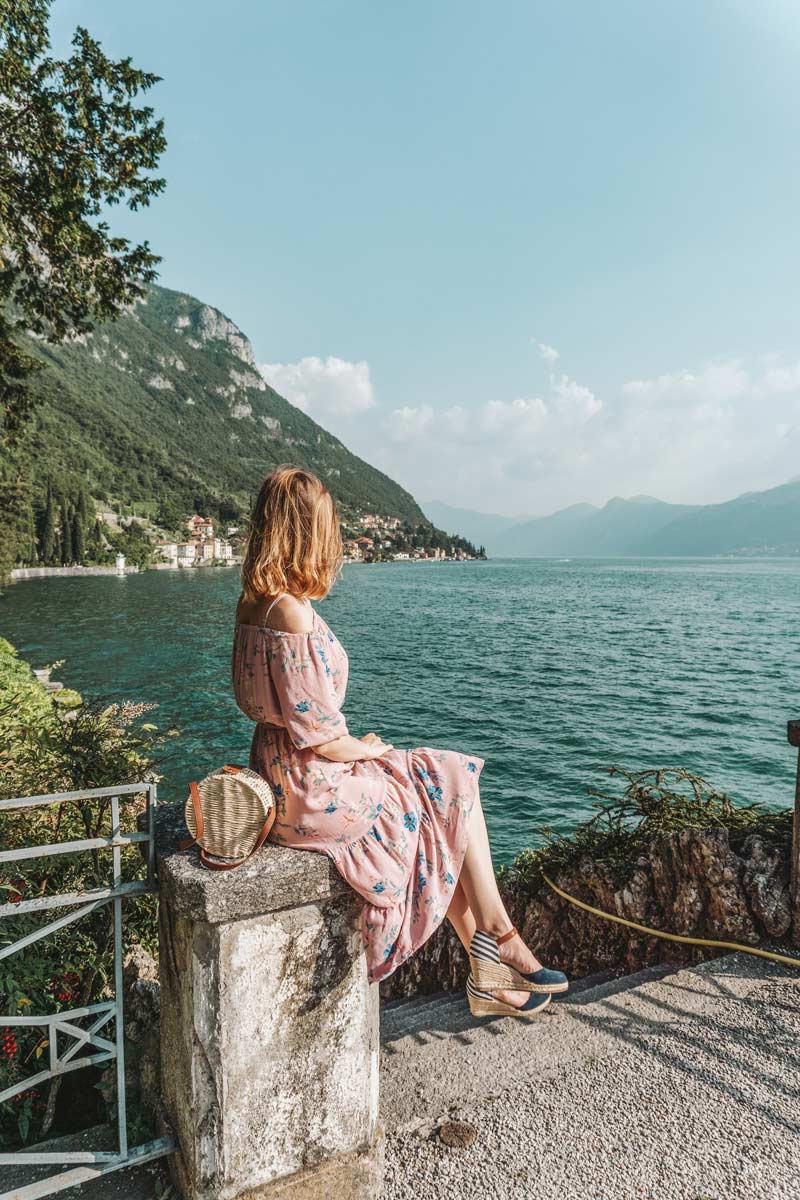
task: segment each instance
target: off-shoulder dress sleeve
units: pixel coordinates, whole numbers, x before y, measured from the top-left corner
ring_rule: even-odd
[[[298,749],[317,746],[348,733],[345,717],[341,712],[323,639],[317,630],[308,633],[293,634],[274,631],[269,651],[270,673],[282,716],[291,740]]]

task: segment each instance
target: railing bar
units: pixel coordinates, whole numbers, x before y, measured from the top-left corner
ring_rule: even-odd
[[[129,1166],[140,1165],[172,1152],[176,1147],[173,1137],[162,1137],[132,1149],[125,1159],[118,1157],[97,1165],[88,1165],[75,1167],[68,1171],[60,1173],[2,1194],[0,1200],[40,1200],[71,1187],[89,1182],[115,1170]],[[33,1156],[0,1155],[0,1162],[21,1162],[23,1157],[29,1159]],[[63,1162],[64,1158],[49,1155],[36,1157],[36,1162]]]
[[[42,1165],[49,1162],[58,1163],[92,1163],[114,1161],[119,1160],[119,1153],[115,1150],[110,1151],[66,1151],[61,1154],[57,1152],[23,1153],[14,1156],[14,1165]],[[0,1164],[7,1157],[13,1157],[9,1156],[0,1156]]]
[[[70,924],[78,920],[93,910],[108,902],[106,899],[100,899],[70,912],[47,925],[43,926],[0,950],[0,960],[1,960]]]
[[[115,1052],[115,1042],[98,1034],[93,1029],[85,1030],[72,1026],[58,1024],[55,1029],[75,1040],[66,1052],[61,1055],[59,1062],[63,1063],[73,1060],[78,1051],[86,1046],[92,1045],[99,1049]]]
[[[147,823],[149,840],[147,850],[147,877],[148,883],[153,889],[156,885],[155,874],[155,809],[157,801],[157,784],[151,782],[148,786],[147,801]]]
[[[0,1093],[0,1103],[12,1097],[21,1091],[35,1086],[39,1083],[54,1077],[49,1070],[45,1070],[18,1082]],[[101,1051],[96,1054],[88,1056],[77,1061],[70,1061],[61,1069],[58,1064],[54,1076],[59,1076],[99,1062],[105,1062],[115,1057],[114,1052]]]
[[[123,983],[122,960],[123,956],[122,933],[122,902],[118,897],[113,900],[114,916],[114,959],[115,981],[115,1036],[117,1051],[117,1068],[116,1072],[117,1092],[117,1108],[120,1154],[126,1157],[128,1148],[125,1083],[123,993]],[[120,848],[115,847],[112,854],[113,872],[113,884],[116,889],[122,881]],[[116,838],[120,831],[120,817],[118,796],[111,799],[112,828],[112,836]]]
[[[83,892],[65,893],[27,901],[10,902],[0,905],[0,918],[17,916],[30,912],[34,912],[69,906],[97,899],[111,899],[116,895],[126,896],[142,894],[146,894],[153,889],[147,880],[124,882],[119,889],[108,887],[92,889]]]
[[[11,862],[26,859],[38,858],[70,853],[77,853],[84,850],[122,847],[149,841],[149,836],[147,832],[138,833],[122,834],[117,837],[85,839],[80,841],[59,843],[51,845],[20,848],[12,851],[0,851],[0,862]]]
[[[56,1013],[37,1016],[22,1016],[0,1015],[0,1022],[4,1025],[16,1025],[39,1026],[72,1021],[96,1013],[107,1013],[106,1019],[114,1012],[114,1001],[103,1001],[95,1004],[74,1009],[63,1009]]]
[[[147,783],[143,782],[134,784],[122,785],[64,793],[45,794],[28,797],[19,797],[0,801],[0,811],[9,809],[74,801],[104,797],[141,794],[147,790]]]

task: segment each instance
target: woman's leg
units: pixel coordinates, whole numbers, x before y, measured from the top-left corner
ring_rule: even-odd
[[[447,916],[464,948],[468,952],[471,941],[476,929],[476,923],[467,901],[460,878],[456,884],[450,906],[447,911]]]
[[[469,819],[469,841],[458,883],[448,915],[462,943],[468,948],[467,933],[470,940],[475,927],[494,936],[504,934],[513,924],[504,906],[497,886],[486,824],[480,800],[476,797]],[[507,962],[523,972],[538,970],[541,964],[518,935],[498,947],[501,961]],[[528,997],[527,993],[512,991],[495,993],[509,1004],[521,1005]]]

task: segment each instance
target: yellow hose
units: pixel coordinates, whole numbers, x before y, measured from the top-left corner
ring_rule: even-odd
[[[800,957],[792,957],[730,942],[696,938],[663,932],[628,920],[619,916],[607,913],[588,904],[572,896],[555,885],[547,875],[543,874],[544,880],[555,893],[568,902],[596,916],[625,926],[650,936],[686,944],[699,945],[730,950],[768,959],[800,969]]]

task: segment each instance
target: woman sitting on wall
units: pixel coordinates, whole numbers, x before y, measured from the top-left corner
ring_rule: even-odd
[[[434,748],[395,749],[374,733],[353,737],[341,709],[348,679],[348,658],[340,642],[309,601],[327,596],[340,569],[343,547],[334,499],[318,478],[303,470],[287,467],[274,471],[263,484],[253,511],[242,573],[243,590],[237,608],[233,655],[233,685],[238,706],[256,723],[249,764],[269,782],[276,797],[277,815],[269,838],[283,845],[325,853],[349,885],[363,898],[362,929],[371,981],[387,977],[428,939],[445,917],[452,923],[470,958],[467,998],[474,1015],[531,1015],[545,1008],[553,993],[567,990],[566,976],[544,968],[513,927],[498,892],[479,791],[482,758]]]

